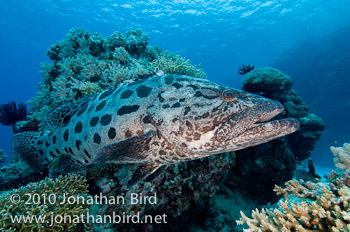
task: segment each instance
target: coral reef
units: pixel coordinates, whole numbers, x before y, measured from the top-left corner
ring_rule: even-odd
[[[254,195],[261,200],[260,204],[266,204],[267,202],[279,200],[273,192],[274,185],[280,185],[293,177],[297,162],[304,160],[310,156],[310,152],[313,150],[315,143],[319,138],[324,127],[324,123],[318,116],[308,113],[308,108],[297,93],[292,89],[293,81],[289,76],[276,69],[267,67],[253,70],[246,74],[243,80],[243,90],[276,100],[283,104],[286,111],[276,118],[280,118],[293,117],[298,119],[300,123],[300,127],[297,132],[279,139],[274,140],[268,143],[238,151],[236,161],[238,167],[233,170],[232,177],[227,185],[239,186],[250,194]],[[251,185],[252,181],[257,184]]]
[[[223,176],[234,166],[235,154],[232,153],[218,155],[217,157],[210,157],[192,161],[171,165],[166,169],[149,177],[144,181],[140,182],[129,188],[127,184],[137,166],[138,165],[108,165],[98,170],[91,170],[87,177],[90,188],[92,193],[101,191],[105,194],[115,196],[129,196],[133,193],[142,194],[142,196],[153,196],[157,193],[157,204],[137,204],[111,205],[103,206],[99,210],[107,213],[117,212],[121,213],[126,212],[129,214],[140,213],[141,215],[148,214],[148,215],[155,214],[157,215],[165,213],[168,219],[168,223],[161,226],[161,231],[179,231],[188,228],[183,222],[184,220],[195,221],[201,218],[205,218],[210,198],[214,196],[219,189],[218,185]],[[152,227],[152,225],[133,224],[135,225],[110,225],[111,228],[118,229],[118,231],[130,231],[131,228],[137,231],[145,229],[147,227]]]
[[[289,76],[276,69],[268,67],[257,69],[250,72],[244,77],[242,89],[246,91],[251,92],[278,101],[284,105],[285,111],[282,117],[295,117],[300,123],[300,129],[288,137],[288,141],[295,158],[300,161],[310,157],[312,151],[317,140],[320,138],[321,134],[325,127],[324,121],[314,114],[308,113],[308,108],[296,91],[292,90],[293,81]]]
[[[32,113],[28,118],[33,122],[37,122],[40,129],[46,128],[46,115],[55,108],[63,104],[103,90],[116,85],[124,80],[149,75],[159,70],[168,73],[184,74],[199,77],[207,77],[201,68],[196,68],[187,60],[178,55],[163,50],[156,46],[152,46],[148,45],[149,36],[143,33],[141,29],[137,29],[133,31],[128,31],[125,36],[117,31],[110,36],[105,38],[96,33],[90,33],[81,28],[71,29],[64,39],[51,46],[47,53],[48,56],[54,63],[43,63],[41,73],[43,77],[43,82],[39,84],[39,90],[36,96],[28,101]]]
[[[344,142],[343,147],[337,147],[331,146],[330,149],[334,156],[334,163],[336,167],[345,171],[349,173],[350,171],[350,143],[345,143]]]
[[[9,189],[18,188],[31,182],[35,182],[36,181],[41,180],[47,176],[48,175],[48,171],[42,170],[37,170],[32,168],[25,163],[20,161],[15,158],[11,158],[13,159],[8,163],[0,168],[0,191],[9,190]]]
[[[65,176],[61,176],[55,179],[47,178],[37,183],[32,183],[26,186],[3,193],[0,196],[0,218],[2,225],[2,230],[9,231],[75,231],[83,226],[81,224],[77,224],[72,221],[67,220],[63,223],[60,223],[53,221],[52,226],[50,220],[44,220],[39,223],[15,223],[10,219],[16,217],[18,218],[22,215],[27,218],[34,217],[38,218],[39,216],[48,218],[52,215],[64,217],[66,215],[74,216],[79,216],[88,210],[88,205],[78,202],[75,204],[59,204],[63,201],[64,193],[66,197],[81,195],[86,197],[88,187],[84,179],[80,176],[70,174]],[[55,200],[54,204],[44,203],[44,199],[48,200],[50,194],[55,194],[50,196]],[[14,196],[18,196],[17,203],[11,202]],[[40,197],[35,198],[35,194]],[[44,194],[47,198],[42,197]]]
[[[13,125],[17,122],[26,119],[27,115],[27,110],[25,104],[21,103],[17,104],[15,101],[11,101],[6,104],[1,104],[0,107],[0,124],[7,126],[9,125]]]
[[[238,69],[238,74],[243,75],[247,74],[248,73],[253,70],[254,70],[255,67],[249,63],[250,64],[246,65],[242,64]]]
[[[317,183],[291,180],[285,183],[286,187],[282,188],[277,185],[274,190],[278,195],[284,194],[284,201],[281,201],[279,207],[275,209],[271,209],[253,210],[252,214],[252,218],[248,218],[244,213],[241,213],[242,218],[236,222],[239,224],[247,224],[249,228],[243,231],[262,231],[327,231],[350,231],[350,218],[349,214],[350,208],[349,202],[350,184],[350,176],[346,174],[340,175],[333,171],[329,176],[329,183]]]
[[[8,157],[6,153],[1,149],[0,150],[0,165],[3,165]]]

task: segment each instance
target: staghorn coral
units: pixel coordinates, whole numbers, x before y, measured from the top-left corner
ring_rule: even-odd
[[[45,220],[41,223],[16,223],[12,222],[11,217],[23,215],[29,217],[37,217],[39,216],[48,218],[52,215],[57,215],[61,216],[68,215],[75,215],[79,216],[88,210],[88,206],[78,202],[77,204],[59,204],[63,199],[63,193],[67,196],[75,196],[79,195],[83,196],[87,196],[87,185],[82,177],[77,175],[70,174],[65,176],[60,176],[55,179],[47,178],[37,183],[31,183],[26,186],[3,193],[0,196],[0,219],[2,223],[2,230],[13,231],[74,231],[82,225],[75,224],[73,221],[67,221],[63,223],[54,222],[51,226],[49,221]],[[38,194],[40,201],[43,201],[43,194],[48,197],[51,193],[55,195],[55,203],[51,204],[41,202],[37,204],[34,201],[34,197],[29,200],[30,204],[26,204],[29,198],[29,195],[34,196],[34,194]],[[11,203],[11,196],[15,195],[18,196],[18,204]]]
[[[28,118],[33,122],[37,122],[40,129],[46,129],[46,115],[55,108],[70,101],[79,99],[89,94],[95,93],[114,86],[127,79],[142,77],[149,75],[162,68],[165,73],[176,73],[190,75],[200,77],[205,77],[204,72],[200,69],[196,68],[187,60],[179,56],[163,50],[156,46],[153,47],[148,44],[149,36],[143,33],[141,29],[127,32],[125,36],[117,31],[110,36],[105,38],[95,33],[90,33],[81,28],[74,28],[67,34],[66,39],[62,40],[51,46],[47,52],[48,56],[54,63],[43,63],[41,74],[43,77],[43,82],[39,84],[39,90],[36,96],[28,101],[32,115]]]
[[[284,200],[281,201],[278,208],[272,209],[253,210],[250,219],[241,211],[241,219],[236,222],[240,225],[246,224],[249,228],[243,231],[259,231],[263,232],[268,231],[274,232],[285,231],[331,231],[335,232],[344,231],[350,231],[350,176],[345,172],[342,174],[334,171],[328,175],[327,181],[314,183],[310,181],[306,182],[302,180],[298,181],[294,180],[287,181],[284,188],[275,185],[274,191],[279,195],[284,195]],[[340,164],[344,159],[336,160]],[[346,150],[347,143],[343,146]],[[341,152],[344,148],[338,148]]]
[[[334,156],[334,163],[337,168],[344,170],[347,172],[350,172],[350,143],[345,143],[344,142],[343,147],[337,147],[331,146],[330,149]]]
[[[330,177],[330,183],[319,183],[291,181],[286,182],[286,189],[276,185],[275,190],[277,194],[284,194],[284,201],[281,201],[279,208],[273,210],[271,209],[256,210],[252,212],[252,218],[248,218],[244,213],[241,213],[242,218],[236,222],[239,224],[247,224],[250,228],[243,231],[273,231],[333,231],[350,231],[350,216],[349,212],[350,208],[349,199],[350,188],[349,181],[350,177],[346,174],[339,178],[334,172]],[[289,200],[291,194],[297,200]]]

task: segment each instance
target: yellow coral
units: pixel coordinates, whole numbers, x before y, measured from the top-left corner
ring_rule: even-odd
[[[79,226],[72,221],[68,221],[61,223],[53,222],[53,225],[49,220],[45,220],[34,223],[16,223],[12,221],[16,215],[18,219],[22,214],[24,217],[31,218],[50,218],[52,214],[56,216],[75,215],[79,216],[87,212],[88,206],[80,203],[74,204],[60,204],[65,194],[66,197],[79,195],[86,196],[88,187],[84,178],[77,175],[70,174],[65,176],[59,176],[57,179],[47,178],[37,183],[32,183],[20,188],[4,193],[0,195],[0,220],[2,224],[2,231],[72,231]],[[51,195],[51,201],[55,201],[48,204],[48,200]]]

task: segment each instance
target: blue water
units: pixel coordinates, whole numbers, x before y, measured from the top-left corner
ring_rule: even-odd
[[[82,27],[91,32],[95,32],[107,36],[117,30],[123,33],[131,29],[140,28],[151,37],[149,43],[180,54],[196,64],[202,63],[209,79],[238,88],[240,88],[242,77],[236,73],[240,64],[251,62],[257,67],[275,64],[281,57],[286,57],[303,44],[309,43],[307,53],[315,54],[324,48],[317,42],[321,38],[325,38],[327,44],[333,41],[332,56],[327,56],[329,49],[321,56],[315,55],[313,63],[307,58],[299,60],[296,54],[284,64],[282,71],[292,75],[296,89],[310,107],[310,111],[316,113],[324,119],[327,127],[313,154],[316,163],[323,165],[331,165],[331,154],[327,148],[331,145],[340,145],[344,142],[350,142],[348,116],[350,104],[350,94],[346,94],[347,85],[343,84],[349,76],[342,72],[333,73],[326,69],[319,69],[320,64],[329,64],[329,59],[341,61],[330,67],[336,71],[340,67],[349,67],[350,62],[342,57],[349,57],[350,49],[335,49],[338,43],[330,39],[334,33],[350,24],[350,1],[302,0],[288,1],[284,0],[258,1],[249,0],[221,1],[217,0],[205,1],[187,1],[183,0],[167,1],[119,1],[101,0],[97,1],[81,0],[44,0],[32,1],[28,0],[10,1],[0,0],[0,19],[0,62],[1,68],[0,91],[0,103],[5,103],[12,99],[23,102],[34,96],[38,89],[37,84],[41,81],[40,70],[40,63],[47,61],[46,50],[58,40],[63,39],[72,27]],[[0,126],[0,146],[10,155],[10,146],[11,128]],[[300,68],[300,61],[306,66]],[[319,76],[325,77],[319,83]],[[349,35],[342,40],[349,40]],[[340,96],[335,93],[346,93]]]

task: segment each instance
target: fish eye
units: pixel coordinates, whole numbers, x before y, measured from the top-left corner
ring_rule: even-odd
[[[225,91],[224,91],[222,95],[224,100],[227,101],[232,100],[236,95],[235,91],[229,90]]]

